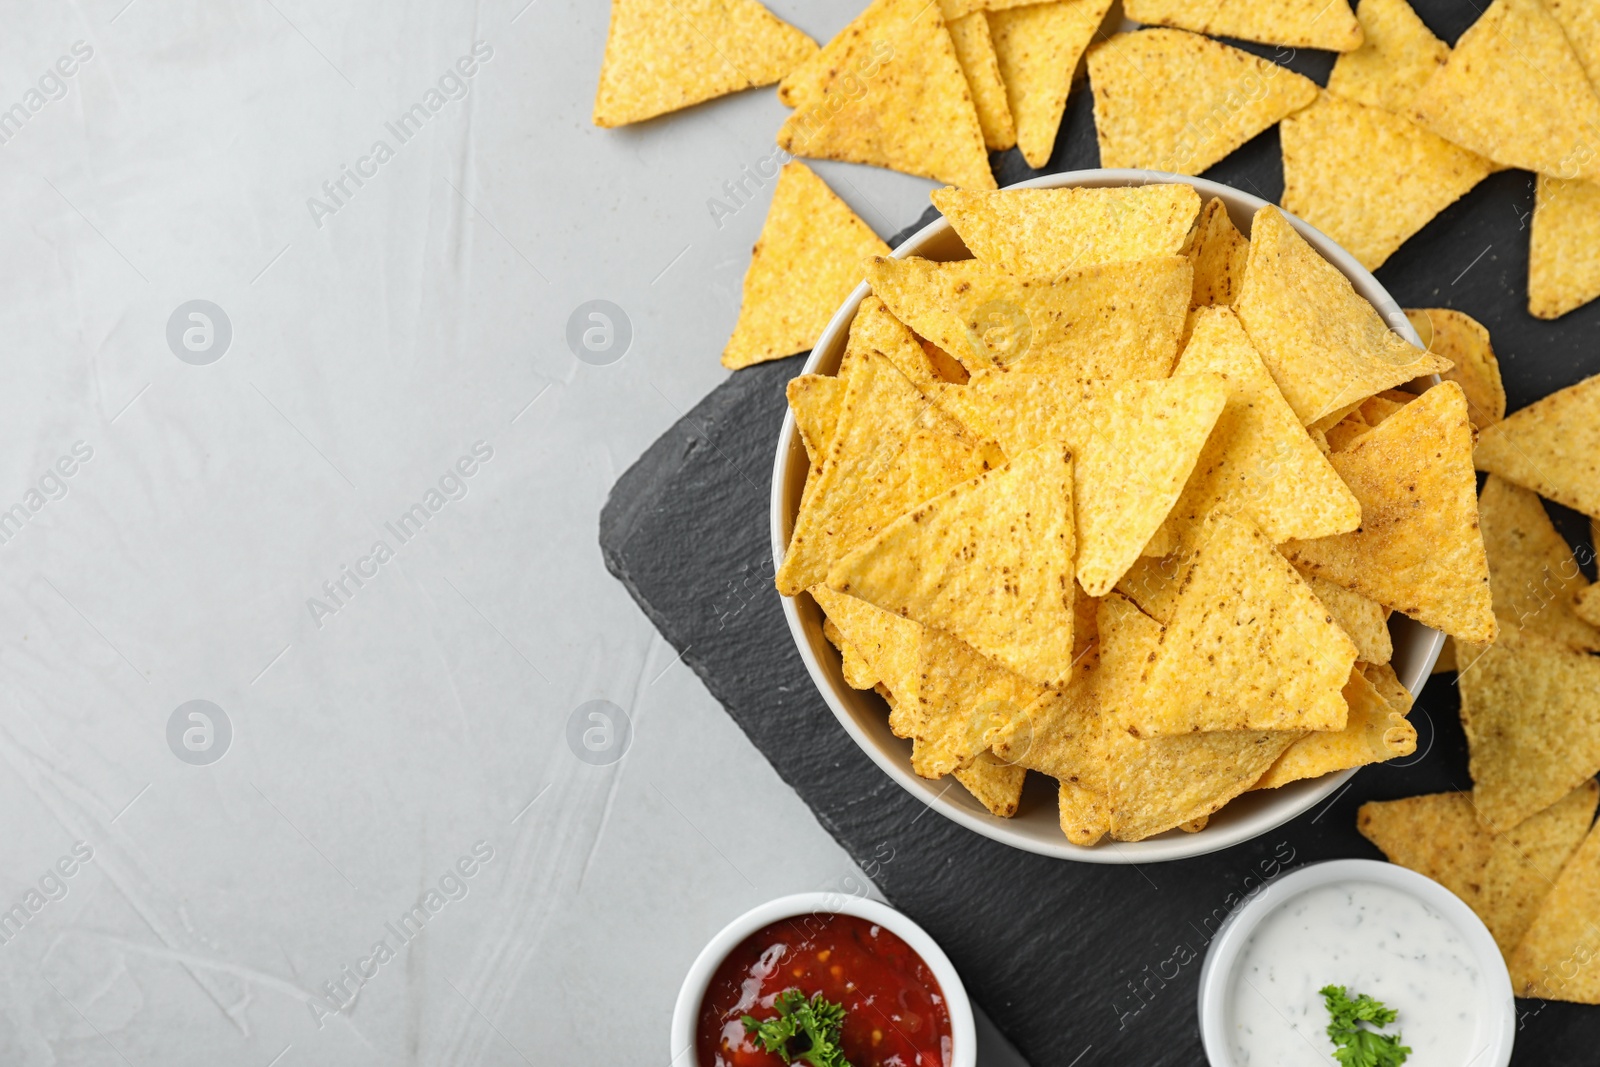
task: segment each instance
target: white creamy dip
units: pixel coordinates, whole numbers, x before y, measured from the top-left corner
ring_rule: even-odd
[[[1404,891],[1371,882],[1351,881],[1311,888],[1288,899],[1263,919],[1240,950],[1229,995],[1228,1034],[1238,1064],[1256,1066],[1330,1065],[1334,1046],[1325,1033],[1330,1019],[1319,989],[1329,984],[1346,986],[1350,996],[1366,993],[1399,1013],[1398,1020],[1381,1031],[1400,1034],[1412,1051],[1406,1067],[1465,1067],[1486,1051],[1490,1041],[1488,988],[1472,950],[1456,926],[1437,911]]]

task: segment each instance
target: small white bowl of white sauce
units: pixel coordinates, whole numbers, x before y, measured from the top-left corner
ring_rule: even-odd
[[[1351,997],[1366,993],[1400,1014],[1383,1032],[1400,1034],[1411,1051],[1407,1066],[1504,1067],[1510,1062],[1516,1018],[1509,974],[1490,932],[1466,904],[1438,883],[1400,866],[1368,860],[1338,860],[1302,867],[1268,883],[1229,917],[1210,945],[1200,978],[1199,1011],[1203,1044],[1211,1067],[1328,1067],[1335,1047],[1326,1034],[1329,1017],[1320,989],[1327,985],[1346,986]]]

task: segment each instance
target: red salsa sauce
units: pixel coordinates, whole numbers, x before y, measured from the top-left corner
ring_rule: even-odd
[[[698,1067],[785,1067],[779,1054],[765,1052],[746,1032],[741,1020],[746,1013],[763,1021],[778,1016],[773,1004],[779,992],[796,987],[808,998],[819,992],[828,1001],[842,1005],[846,1013],[841,1035],[842,1048],[852,1067],[944,1067],[951,1062],[951,1031],[948,1009],[939,984],[923,960],[897,935],[864,919],[844,914],[820,913],[780,920],[751,935],[729,953],[713,976],[701,1004],[697,1028]]]

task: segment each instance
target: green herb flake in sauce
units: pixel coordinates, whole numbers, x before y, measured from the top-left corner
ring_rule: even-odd
[[[1377,1028],[1386,1026],[1397,1020],[1398,1012],[1367,995],[1361,994],[1352,999],[1344,986],[1327,985],[1320,990],[1331,1018],[1327,1034],[1336,1046],[1334,1057],[1344,1067],[1399,1067],[1413,1050],[1401,1044],[1401,1034],[1388,1035],[1363,1027],[1363,1022]]]
[[[790,988],[778,994],[773,1005],[779,1016],[764,1021],[745,1014],[741,1020],[747,1032],[753,1033],[765,1052],[780,1054],[785,1063],[801,1062],[814,1067],[851,1067],[840,1046],[841,1034],[845,1013],[842,1005],[826,1001],[819,992],[808,1001],[800,989]]]

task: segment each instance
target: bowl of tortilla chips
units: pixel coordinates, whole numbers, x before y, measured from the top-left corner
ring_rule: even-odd
[[[1315,229],[1258,198],[1211,181],[1141,170],[1097,170],[1048,175],[999,192],[935,191],[943,216],[865,267],[868,278],[835,314],[789,391],[790,409],[778,441],[770,509],[776,579],[792,634],[818,690],[855,743],[910,794],[976,833],[1031,852],[1088,862],[1149,862],[1204,854],[1253,838],[1313,808],[1365,764],[1412,756],[1417,734],[1406,717],[1448,634],[1479,641],[1493,636],[1464,398],[1390,296],[1354,258]]]

